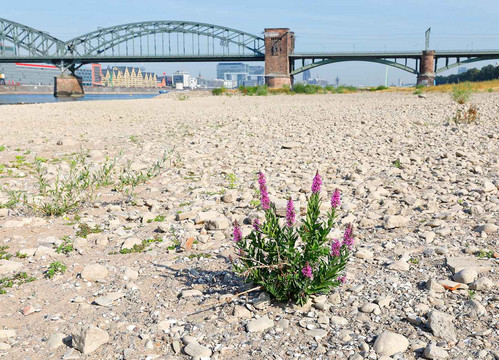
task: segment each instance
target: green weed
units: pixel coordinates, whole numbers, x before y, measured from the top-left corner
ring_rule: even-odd
[[[52,262],[45,273],[45,277],[51,279],[53,278],[53,276],[59,273],[60,274],[64,274],[67,268],[66,265],[61,262],[57,261],[56,262]]]

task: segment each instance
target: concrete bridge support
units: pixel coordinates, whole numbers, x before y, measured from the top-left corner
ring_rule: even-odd
[[[434,86],[435,77],[434,58],[434,50],[426,50],[422,52],[419,72],[417,78],[417,84],[420,85],[430,86]]]
[[[290,74],[291,70],[291,64],[289,56],[294,52],[294,44],[295,46],[294,33],[288,28],[269,28],[264,31],[265,54],[265,82],[268,87],[273,88],[282,88],[283,86],[287,86],[291,87],[292,83],[292,78]]]
[[[62,75],[54,78],[54,97],[84,97],[84,92],[82,82],[82,78],[74,75]]]

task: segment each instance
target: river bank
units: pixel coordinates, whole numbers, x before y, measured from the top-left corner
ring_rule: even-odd
[[[14,95],[18,94],[29,95],[40,95],[53,94],[53,85],[21,85],[17,86],[5,85],[0,85],[0,95]],[[159,93],[160,88],[120,88],[98,87],[84,87],[85,94],[142,94]]]
[[[455,360],[497,359],[499,304],[497,289],[499,279],[497,254],[499,243],[499,92],[474,94],[471,100],[477,106],[480,117],[476,124],[457,126],[449,122],[458,109],[448,94],[428,93],[425,99],[411,93],[366,93],[314,95],[237,96],[195,96],[189,92],[143,100],[79,102],[0,107],[10,116],[0,116],[0,244],[3,248],[0,277],[9,279],[19,272],[27,273],[1,294],[0,353],[10,360],[62,358],[113,359],[120,355],[130,359],[321,359],[421,359],[425,351]],[[243,236],[250,232],[254,218],[263,219],[263,212],[258,206],[258,170],[266,174],[270,200],[275,203],[279,213],[285,215],[287,200],[291,196],[297,209],[297,222],[303,221],[312,180],[317,169],[322,176],[322,196],[325,210],[335,188],[342,192],[339,222],[333,236],[340,238],[347,223],[353,223],[355,249],[346,269],[346,283],[302,307],[273,301],[262,291],[249,292],[235,298],[231,297],[254,287],[233,274],[232,222],[241,223]],[[60,174],[69,174],[71,164],[87,164],[91,172],[107,168],[115,160],[111,179],[94,191],[88,200],[63,216],[45,216],[54,208],[28,205],[12,197],[14,190],[27,192],[27,203],[45,200]],[[57,261],[66,269],[47,275]],[[35,171],[42,168],[42,181]]]

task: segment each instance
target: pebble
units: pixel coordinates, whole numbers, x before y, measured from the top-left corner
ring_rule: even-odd
[[[99,347],[108,342],[110,338],[107,332],[93,325],[82,327],[78,330],[72,334],[72,344],[74,348],[78,350],[85,355],[87,355],[93,352],[99,348]]]
[[[454,274],[453,279],[454,281],[465,284],[469,284],[473,282],[474,282],[478,275],[478,273],[473,269],[466,268],[461,270]]]
[[[391,356],[398,353],[404,353],[407,349],[409,345],[409,341],[405,336],[395,333],[389,331],[385,331],[377,337],[375,342],[373,348],[376,353],[381,356]]]
[[[429,343],[424,350],[423,355],[426,359],[438,360],[443,359],[447,359],[449,355],[448,354],[446,350],[434,344],[430,343]]]
[[[92,264],[90,265],[86,265],[82,271],[81,274],[81,278],[88,281],[97,281],[106,279],[109,275],[109,271],[108,270],[105,266],[98,264]]]
[[[263,316],[263,317],[249,321],[246,326],[247,331],[251,333],[254,332],[262,332],[270,328],[274,327],[274,322],[273,320],[268,318],[268,316]]]
[[[432,310],[428,316],[428,326],[432,331],[435,336],[447,341],[456,341],[456,334],[455,327],[453,323],[453,317],[450,315],[436,310]]]

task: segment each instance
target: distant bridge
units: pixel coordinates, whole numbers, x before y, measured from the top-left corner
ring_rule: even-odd
[[[327,64],[350,61],[361,61],[385,64],[417,75],[418,83],[432,85],[436,74],[462,64],[486,60],[499,59],[499,50],[470,51],[429,51],[429,29],[426,35],[426,49],[420,52],[414,51],[388,52],[324,52],[294,53],[295,41],[294,33],[287,28],[265,29],[263,37],[227,27],[203,23],[184,21],[153,21],[132,23],[104,28],[64,41],[56,38],[45,32],[5,19],[0,19],[0,62],[8,63],[14,62],[49,63],[57,66],[63,71],[68,70],[74,74],[75,70],[87,63],[132,62],[212,62],[235,61],[265,61],[265,72],[266,82],[269,86],[276,87],[292,84],[292,78],[303,71]]]

